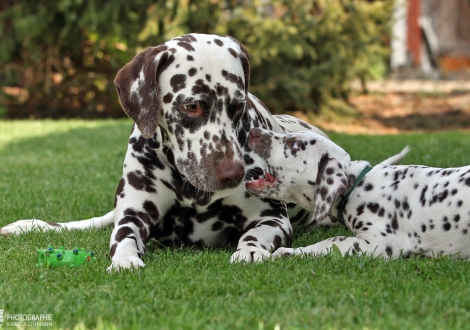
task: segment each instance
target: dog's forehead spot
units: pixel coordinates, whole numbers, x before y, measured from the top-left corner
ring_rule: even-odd
[[[198,79],[195,83],[191,90],[192,94],[195,95],[201,94],[210,95],[211,93],[211,89],[209,85],[205,84],[204,80],[202,79]]]
[[[170,80],[170,84],[173,89],[174,94],[175,93],[186,87],[186,75],[182,74],[174,74]]]
[[[194,47],[189,43],[187,42],[181,41],[177,43],[177,45],[183,48],[188,51],[193,52],[191,51],[195,51]]]
[[[197,42],[197,38],[193,35],[188,34],[183,36],[177,37],[173,39],[174,43],[176,40],[176,44],[181,47],[187,50],[188,51],[193,51],[195,50],[193,46],[191,44],[195,42]]]
[[[227,73],[226,77],[239,77],[234,80],[235,84],[227,83],[227,78],[223,78],[221,74],[213,74],[213,71],[209,74],[202,75],[198,69],[194,67],[187,67],[175,68],[173,65],[173,70],[164,73],[167,78],[161,77],[162,82],[166,79],[170,80],[170,84],[162,85],[162,94],[165,95],[169,92],[181,94],[181,93],[194,96],[198,95],[200,100],[204,99],[211,100],[211,102],[216,102],[215,97],[225,97],[231,95],[228,99],[221,100],[219,107],[220,108],[224,107],[224,101],[227,103],[237,103],[244,102],[246,98],[246,95],[243,89],[241,91],[239,88],[245,86],[243,81],[238,75],[231,75]],[[231,78],[228,79],[230,82]]]
[[[162,98],[164,99],[162,99],[165,104],[171,103],[173,98],[173,94],[172,93],[168,93]]]
[[[224,37],[216,38],[215,44],[221,47],[226,45],[222,51],[218,46],[216,50],[211,45],[211,41],[206,39],[213,37],[201,35],[196,38],[192,38],[192,42],[179,38],[175,38],[174,40],[167,42],[167,46],[173,46],[170,50],[178,58],[177,62],[182,64],[187,61],[201,63],[200,70],[205,70],[213,68],[214,64],[217,63],[218,67],[224,66],[226,70],[234,67],[234,63],[238,64],[243,71],[238,54],[240,52],[239,47],[233,40]],[[227,53],[231,53],[231,56],[227,57]]]
[[[235,58],[238,58],[238,54],[237,53],[233,48],[229,47],[228,50],[231,55]]]

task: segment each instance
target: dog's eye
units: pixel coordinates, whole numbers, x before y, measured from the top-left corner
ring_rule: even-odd
[[[181,108],[184,112],[194,116],[200,116],[202,113],[202,109],[200,105],[196,103],[194,103],[190,104],[182,105]]]
[[[300,147],[298,141],[293,141],[290,146],[291,150],[296,151],[300,149]]]
[[[289,137],[285,142],[286,146],[292,150],[293,151],[298,151],[301,147],[302,142],[300,140],[296,140],[294,137]]]

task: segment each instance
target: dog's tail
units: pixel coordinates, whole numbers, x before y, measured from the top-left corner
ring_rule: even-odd
[[[388,158],[380,163],[380,164],[389,165],[396,165],[400,163],[405,156],[410,150],[410,149],[407,145],[401,152],[395,155]]]
[[[0,234],[4,235],[13,234],[19,234],[32,231],[50,231],[48,230],[60,231],[64,229],[70,230],[75,229],[81,230],[94,228],[101,229],[110,226],[114,223],[114,211],[110,211],[110,212],[100,217],[96,217],[88,219],[68,222],[64,223],[54,223],[35,219],[23,220],[19,220],[4,227],[0,228]]]

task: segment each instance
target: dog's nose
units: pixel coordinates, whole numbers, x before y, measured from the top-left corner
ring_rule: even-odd
[[[218,164],[218,168],[217,175],[220,185],[224,188],[233,188],[239,185],[245,175],[244,166],[242,162],[236,161],[223,161]]]
[[[249,133],[251,139],[252,138],[259,138],[262,134],[262,130],[259,128],[252,128]]]

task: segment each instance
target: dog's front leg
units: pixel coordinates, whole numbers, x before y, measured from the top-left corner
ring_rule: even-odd
[[[110,244],[110,256],[112,259],[112,263],[108,271],[144,267],[143,257],[146,243],[159,217],[159,211],[155,202],[155,194],[144,191],[137,191],[130,183],[121,195],[125,198],[118,197],[115,209],[115,227],[111,235]]]
[[[292,237],[293,233],[291,224],[287,216],[281,215],[278,217],[267,217],[254,222],[255,226],[245,232],[241,237],[237,246],[237,250],[231,257],[231,262],[258,262],[271,256],[271,252],[283,245],[290,245],[292,242]]]
[[[123,175],[117,189],[114,212],[114,223],[115,227],[111,235],[110,244],[110,256],[113,262],[107,271],[144,267],[143,257],[146,243],[160,217],[166,210],[168,202],[172,197],[170,193],[165,194],[167,189],[159,178],[171,175],[171,170],[163,162],[165,155],[157,148],[153,147],[158,144],[151,140],[143,139],[136,129],[131,136],[123,168]]]
[[[127,269],[144,267],[145,265],[142,259],[144,252],[144,242],[141,236],[137,234],[136,226],[120,226],[115,228],[111,236],[110,246],[110,255],[112,259],[112,263],[107,270],[109,272],[113,270],[118,271],[122,269]]]
[[[293,255],[314,256],[312,257],[330,254],[334,245],[341,251],[342,256],[368,253],[376,256],[393,257],[393,249],[384,247],[382,245],[374,244],[372,241],[357,237],[336,236],[305,247],[293,248],[280,248],[273,253],[273,257],[289,256]]]

